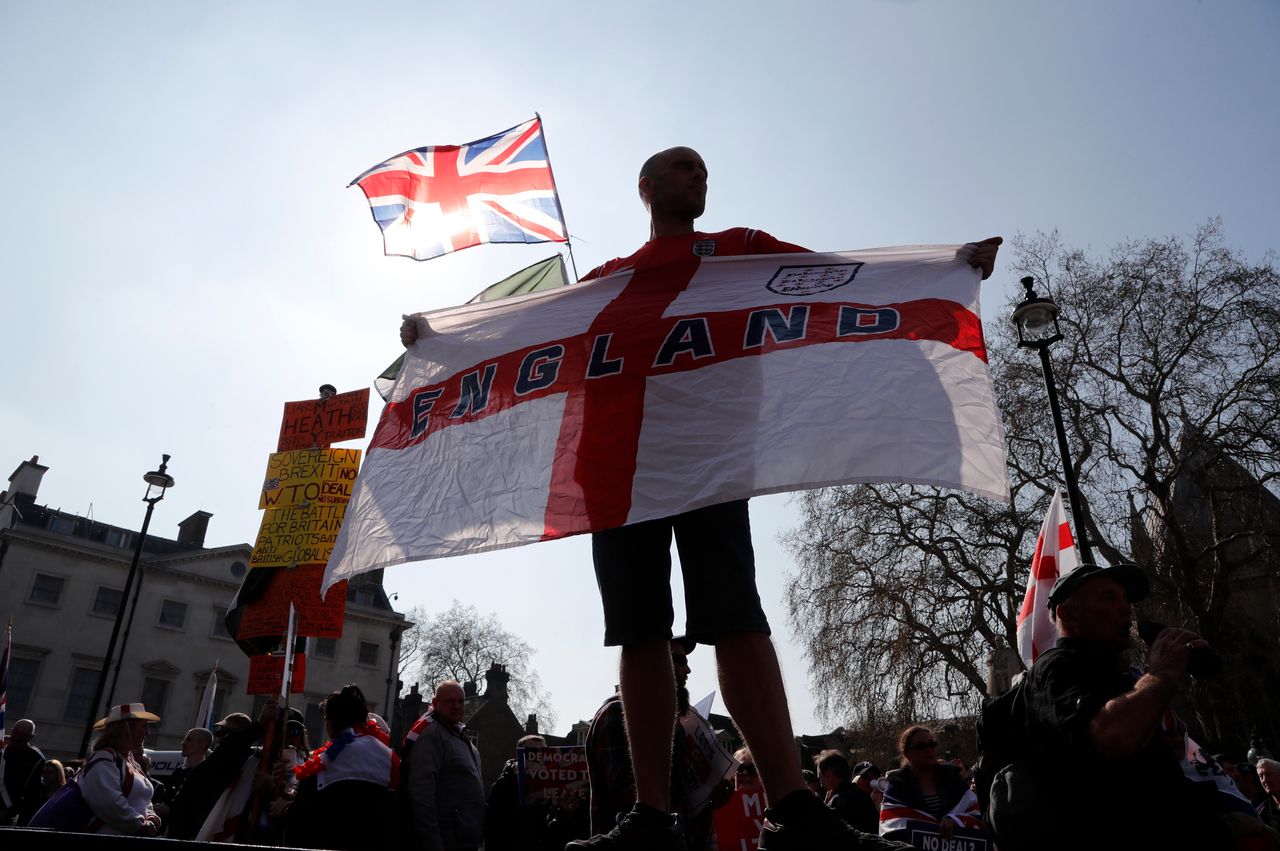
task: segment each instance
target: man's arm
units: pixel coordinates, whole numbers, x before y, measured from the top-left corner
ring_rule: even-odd
[[[424,730],[414,745],[410,760],[409,800],[418,848],[424,851],[442,851],[443,841],[439,826],[437,799],[439,774],[444,760],[444,743],[436,721]]]
[[[1207,642],[1189,630],[1169,628],[1161,632],[1151,648],[1147,672],[1136,682],[1132,690],[1107,702],[1089,722],[1089,740],[1103,757],[1114,759],[1131,755],[1147,744],[1155,733],[1162,715],[1168,707],[1185,672],[1190,651],[1193,646],[1207,646]]]

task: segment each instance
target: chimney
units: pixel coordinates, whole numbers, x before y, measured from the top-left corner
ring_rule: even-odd
[[[539,730],[538,721],[536,713],[531,713],[528,716],[524,729],[525,735],[535,735],[539,734]]]
[[[179,532],[177,539],[178,543],[192,545],[198,547],[204,547],[209,519],[214,515],[208,512],[198,510],[178,524]]]
[[[508,685],[510,677],[504,666],[494,662],[486,674],[486,690],[485,695],[486,699],[498,701],[504,704],[508,702]]]
[[[9,478],[8,499],[15,502],[18,496],[26,496],[33,500],[37,496],[42,477],[49,467],[39,464],[38,455],[33,455],[30,461],[23,461]]]
[[[475,681],[469,680],[463,683],[464,698],[473,698],[477,696],[477,686]]]

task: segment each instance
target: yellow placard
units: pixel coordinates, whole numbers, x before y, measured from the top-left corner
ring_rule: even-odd
[[[288,566],[298,564],[322,564],[328,561],[345,515],[346,504],[315,504],[269,509],[265,512],[250,562],[250,567]]]
[[[352,487],[358,473],[362,452],[357,449],[326,448],[278,452],[270,455],[260,497],[259,508],[282,508],[308,504],[344,504],[350,499]]]

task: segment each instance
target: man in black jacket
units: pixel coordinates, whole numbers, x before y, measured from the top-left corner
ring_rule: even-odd
[[[276,718],[278,707],[275,699],[269,699],[264,705],[256,722],[242,713],[233,713],[214,726],[215,747],[186,777],[180,790],[171,803],[166,837],[177,839],[194,839],[223,792],[237,781],[254,745]]]
[[[851,826],[864,833],[878,834],[879,822],[878,808],[867,793],[853,783],[849,761],[843,753],[833,749],[819,754],[815,762],[819,780],[826,794],[826,804]]]

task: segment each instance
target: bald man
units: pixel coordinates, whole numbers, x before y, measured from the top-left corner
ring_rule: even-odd
[[[462,722],[465,715],[465,699],[462,685],[450,679],[438,685],[429,711],[412,726],[402,750],[402,774],[408,781],[407,789],[414,840],[410,847],[427,851],[474,851],[483,843],[486,800],[478,751],[471,743]]]
[[[31,744],[36,730],[34,722],[29,719],[22,719],[15,723],[3,751],[0,751],[0,763],[3,773],[3,793],[0,797],[0,825],[9,825],[20,812],[25,812],[24,802],[27,796],[38,793],[40,771],[45,761],[43,753]]]
[[[620,675],[622,705],[634,774],[637,802],[613,830],[567,846],[571,849],[678,849],[684,846],[671,815],[671,720],[676,709],[676,680],[670,652],[673,618],[670,582],[670,544],[674,535],[684,580],[688,639],[715,647],[722,696],[753,754],[770,807],[759,847],[771,851],[903,847],[854,830],[820,802],[804,785],[779,666],[757,590],[747,501],[737,500],[670,517],[597,532],[593,536],[593,559],[604,608],[606,646],[621,646]],[[650,240],[632,255],[612,260],[589,272],[585,280],[630,270],[633,284],[648,285],[653,271],[669,266],[672,274],[689,275],[705,257],[793,253],[809,250],[757,230],[742,227],[718,232],[697,232],[693,222],[704,213],[709,173],[703,158],[690,147],[673,147],[653,155],[641,166],[637,189],[650,217]],[[966,245],[966,259],[989,276],[1000,239]]]

